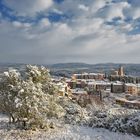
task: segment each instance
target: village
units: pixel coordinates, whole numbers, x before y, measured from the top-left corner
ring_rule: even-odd
[[[129,137],[137,140],[137,137],[140,136],[139,125],[140,103],[139,84],[135,81],[139,80],[128,78],[124,73],[123,67],[119,67],[118,71],[111,71],[112,75],[108,75],[101,73],[83,73],[73,74],[70,78],[55,76],[50,76],[50,70],[42,66],[38,67],[38,66],[27,65],[25,69],[21,71],[14,69],[9,68],[9,70],[5,72],[1,75],[0,86],[0,98],[1,108],[0,117],[0,127],[1,125],[0,134],[3,139],[7,138],[7,134],[9,139],[27,139],[31,137],[34,139],[51,139],[53,135],[54,139],[63,139],[71,139],[78,136],[80,140],[81,139],[87,139],[83,136],[83,132],[89,133],[85,135],[92,139],[94,139],[97,130],[101,132],[97,135],[102,135],[103,131],[109,133],[109,137],[109,139],[115,134],[121,136],[123,132],[124,137]],[[27,135],[28,131],[34,131],[34,133]],[[78,130],[75,136],[73,131],[74,129]],[[25,135],[22,138],[22,132]],[[136,135],[131,137],[131,134]],[[108,134],[105,134],[106,138]],[[103,134],[103,140],[105,139]],[[133,81],[132,83],[128,81]],[[89,132],[92,134],[91,136]]]
[[[59,92],[60,96],[68,95],[69,96],[73,99],[77,99],[81,98],[84,99],[88,100],[87,99],[91,100],[91,98],[95,98],[103,102],[104,101],[111,101],[113,105],[120,105],[124,107],[138,109],[140,109],[140,86],[139,82],[136,77],[131,77],[131,79],[126,75],[125,74],[124,68],[121,66],[117,69],[119,70],[111,70],[110,75],[106,76],[106,74],[102,73],[83,73],[73,74],[70,78],[53,76],[53,83],[54,81],[58,87],[59,85]]]

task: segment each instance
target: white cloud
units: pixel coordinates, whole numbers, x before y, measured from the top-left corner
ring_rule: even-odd
[[[40,24],[42,27],[47,27],[51,25],[50,21],[46,18],[42,18],[44,19],[41,19]]]
[[[91,9],[92,14],[93,13],[97,12],[100,8],[102,8],[107,4],[105,3],[109,0],[94,0],[92,4],[90,5]]]
[[[140,18],[140,7],[133,9],[133,13],[132,11],[133,15],[134,20],[135,19]]]
[[[123,13],[123,11],[125,8],[129,8],[131,6],[126,2],[120,2],[118,3],[112,3],[108,5],[102,9],[98,12],[97,17],[98,15],[103,18],[104,18],[109,21],[110,21],[114,18],[118,18],[119,17],[123,19],[125,18],[125,17]]]
[[[51,5],[52,7],[53,1],[54,0],[4,0],[4,3],[9,7],[17,12],[18,14],[23,15],[33,15],[37,12],[38,12],[48,9]]]
[[[16,27],[23,28],[27,28],[31,27],[31,24],[29,23],[22,23],[18,21],[13,21],[12,24]]]
[[[77,7],[82,10],[87,11],[89,10],[89,7],[86,6],[82,4],[81,4]]]
[[[46,30],[46,26],[42,26],[42,28],[38,25],[31,26],[28,30],[19,30],[17,26],[11,26],[11,24],[7,22],[3,22],[0,26],[1,30],[0,31],[0,36],[2,35],[4,36],[0,38],[0,42],[3,44],[0,48],[1,52],[0,58],[1,60],[17,62],[36,63],[45,63],[68,62],[75,62],[73,61],[82,62],[94,63],[103,62],[139,62],[139,54],[137,53],[140,49],[138,45],[140,42],[140,36],[129,36],[123,33],[116,32],[116,28],[112,26],[104,25],[102,19],[98,18],[96,19],[85,19],[81,23],[82,19],[75,21],[75,24],[69,25],[65,23],[56,23],[52,24],[50,30]],[[4,57],[8,55],[10,57]],[[48,19],[43,19],[46,20]]]
[[[131,18],[135,20],[135,19],[140,18],[140,7],[133,7],[132,4],[130,8],[129,6],[129,8],[124,10],[124,12],[125,16]]]
[[[0,49],[0,60],[10,61],[14,62],[37,63],[46,63],[69,62],[85,62],[89,63],[108,62],[135,62],[139,63],[139,56],[138,52],[140,51],[139,43],[140,44],[140,35],[128,35],[127,32],[133,30],[133,24],[125,22],[126,15],[125,10],[131,8],[130,4],[126,2],[112,3],[108,0],[89,0],[85,1],[77,0],[67,0],[60,4],[56,4],[52,6],[52,11],[60,14],[73,15],[69,19],[57,22],[50,22],[48,18],[41,19],[38,23],[24,23],[17,21],[11,22],[3,20],[0,24],[0,40],[1,44]],[[116,17],[121,17],[122,19],[116,26],[104,24],[107,20],[111,20]],[[35,12],[40,11],[38,8],[35,10],[30,10]],[[102,11],[102,16],[97,15]],[[26,9],[26,15],[28,12]],[[110,3],[105,3],[108,1]]]
[[[62,15],[63,13],[63,12],[55,8],[52,10],[55,14],[56,13]]]

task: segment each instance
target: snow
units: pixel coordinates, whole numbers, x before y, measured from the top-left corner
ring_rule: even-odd
[[[139,140],[140,138],[133,135],[124,134],[120,133],[111,132],[108,130],[101,128],[94,128],[94,129],[89,127],[79,126],[69,125],[57,126],[56,129],[52,129],[47,131],[30,131],[20,130],[16,130],[12,128],[8,130],[6,127],[8,126],[7,124],[8,118],[5,116],[1,114],[0,117],[0,138],[4,140],[8,139],[13,140],[19,140],[17,139],[24,140],[28,140],[26,139],[35,140]]]
[[[2,114],[0,114],[0,126],[2,122],[6,122],[4,123],[8,122],[8,117],[6,115]]]
[[[88,140],[95,140],[93,139],[97,140],[95,139],[102,140],[138,140],[139,138],[137,137],[124,134],[111,132],[105,129],[99,128],[94,128],[94,129],[87,127],[77,127],[75,126],[71,127],[70,125],[69,130],[73,135],[81,137],[78,139],[81,140],[79,139]]]

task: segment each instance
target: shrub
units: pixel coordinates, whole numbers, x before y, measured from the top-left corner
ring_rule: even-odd
[[[51,78],[48,70],[44,67],[40,67],[28,65],[26,68],[25,72],[21,73],[15,70],[11,70],[3,74],[3,79],[0,84],[0,102],[1,110],[6,113],[9,117],[9,121],[16,122],[22,126],[24,128],[30,128],[33,126],[40,127],[42,128],[45,123],[47,118],[55,117],[59,118],[63,113],[64,111],[62,107],[58,104],[57,103],[57,87],[51,82]]]

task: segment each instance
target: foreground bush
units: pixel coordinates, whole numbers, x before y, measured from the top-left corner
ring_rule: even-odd
[[[136,110],[123,109],[113,108],[111,109],[93,112],[90,118],[89,124],[87,124],[91,127],[94,127],[105,128],[115,132],[119,132],[126,133],[134,134],[140,136],[140,112]]]
[[[9,117],[9,121],[11,122],[18,123],[21,127],[26,128],[38,127],[41,128],[45,127],[47,119],[53,117],[57,117],[57,118],[61,117],[64,111],[62,107],[58,104],[57,103],[57,89],[51,81],[51,78],[48,70],[44,67],[40,67],[28,65],[25,71],[21,73],[15,70],[11,70],[7,72],[5,72],[0,83],[0,107],[2,111],[6,113]]]

